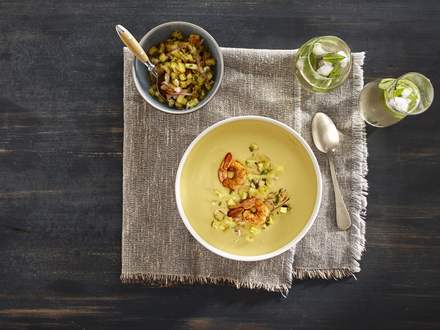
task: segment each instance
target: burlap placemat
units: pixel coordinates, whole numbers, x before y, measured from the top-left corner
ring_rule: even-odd
[[[126,283],[142,283],[165,286],[196,283],[228,283],[238,287],[259,288],[286,293],[291,286],[293,278],[341,278],[360,271],[359,263],[365,242],[365,224],[361,217],[365,216],[367,183],[365,177],[367,170],[367,150],[364,124],[360,117],[358,109],[358,97],[363,84],[363,66],[364,53],[353,53],[354,63],[351,77],[342,87],[329,94],[310,94],[301,89],[293,74],[292,60],[295,50],[266,50],[222,48],[225,64],[224,78],[221,88],[211,102],[204,109],[185,115],[172,115],[163,113],[152,108],[140,97],[133,82],[131,69],[132,55],[124,48],[124,121],[123,188],[122,281]],[[342,145],[338,152],[335,164],[343,193],[351,214],[353,225],[349,231],[340,231],[336,228],[334,198],[326,157],[315,150],[323,176],[323,192],[321,209],[313,227],[297,247],[273,259],[259,262],[237,262],[218,257],[196,242],[182,223],[175,204],[174,189],[175,176],[179,161],[185,149],[201,131],[217,121],[231,116],[244,115],[263,115],[282,121],[295,129],[313,146],[310,129],[312,116],[318,111],[323,111],[332,117],[342,134]]]

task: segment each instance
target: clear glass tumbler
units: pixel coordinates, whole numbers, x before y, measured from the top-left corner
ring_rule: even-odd
[[[376,127],[387,127],[397,123],[409,115],[416,115],[422,113],[428,109],[433,102],[434,94],[434,89],[429,79],[420,73],[411,72],[405,74],[398,78],[384,78],[371,82],[364,86],[360,96],[360,109],[362,118],[369,124]]]
[[[341,85],[347,78],[351,70],[352,64],[352,60],[351,51],[347,44],[341,39],[335,36],[322,36],[310,39],[300,47],[296,55],[295,62],[295,73],[302,86],[306,89],[313,92],[323,93],[331,91]]]

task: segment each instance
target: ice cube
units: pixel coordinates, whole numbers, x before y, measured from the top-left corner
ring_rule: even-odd
[[[407,112],[409,107],[410,100],[402,97],[395,97],[389,100],[389,105],[395,109],[395,110],[403,112]]]
[[[405,88],[402,92],[401,96],[404,98],[408,98],[411,93],[412,92],[410,88]]]
[[[345,57],[347,57],[347,54],[343,51],[341,50],[336,53],[339,55]]]
[[[322,56],[328,54],[329,52],[324,49],[321,43],[315,43],[312,51],[314,55],[318,56]]]
[[[337,54],[344,57],[345,58],[340,61],[341,68],[345,68],[349,62],[349,59],[347,55],[344,51],[341,50],[337,52]]]
[[[324,61],[320,61],[320,65],[317,71],[317,73],[321,75],[321,76],[325,76],[327,77],[333,70],[333,65],[329,62]]]

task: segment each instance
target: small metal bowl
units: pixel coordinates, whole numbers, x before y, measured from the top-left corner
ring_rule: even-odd
[[[132,66],[133,78],[138,91],[145,101],[155,108],[166,113],[179,114],[184,114],[196,111],[202,108],[211,100],[218,90],[220,86],[223,77],[224,67],[223,57],[220,48],[215,40],[207,31],[200,27],[191,23],[179,21],[169,22],[157,26],[148,32],[140,41],[141,46],[147,51],[151,47],[168,39],[170,35],[173,31],[179,31],[186,35],[192,33],[199,34],[204,40],[204,44],[207,45],[212,55],[216,59],[215,76],[215,81],[213,87],[205,97],[197,106],[189,109],[177,109],[169,107],[168,105],[160,102],[155,98],[150,95],[148,91],[150,87],[151,83],[148,72],[144,64],[135,59]]]

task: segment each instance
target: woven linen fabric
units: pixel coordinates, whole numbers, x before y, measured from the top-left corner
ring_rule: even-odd
[[[237,287],[258,288],[287,293],[294,278],[341,278],[360,271],[359,262],[365,243],[365,226],[362,218],[365,214],[367,182],[365,178],[367,167],[367,150],[364,124],[360,117],[358,109],[358,97],[363,85],[363,66],[364,53],[353,53],[353,68],[350,78],[343,86],[328,94],[311,94],[301,89],[293,73],[294,50],[269,50],[222,48],[225,66],[224,78],[220,89],[210,103],[202,109],[186,115],[172,115],[155,110],[144,101],[136,90],[132,76],[131,67],[134,56],[124,47],[124,112],[123,191],[122,267],[121,280],[125,283],[144,283],[149,285],[172,286],[179,284],[206,283],[228,283]],[[315,223],[307,235],[292,249],[275,258],[256,262],[240,262],[226,259],[213,254],[197,242],[188,231],[181,220],[177,210],[174,193],[175,176],[180,159],[190,143],[200,132],[219,120],[234,116],[251,114],[271,117],[292,127],[300,133],[312,147],[318,159],[323,177],[323,191],[321,208]],[[336,226],[334,196],[326,157],[314,148],[311,137],[311,119],[317,111],[325,112],[334,120],[341,133],[342,143],[335,160],[340,185],[351,214],[353,226],[347,231],[339,231]]]

